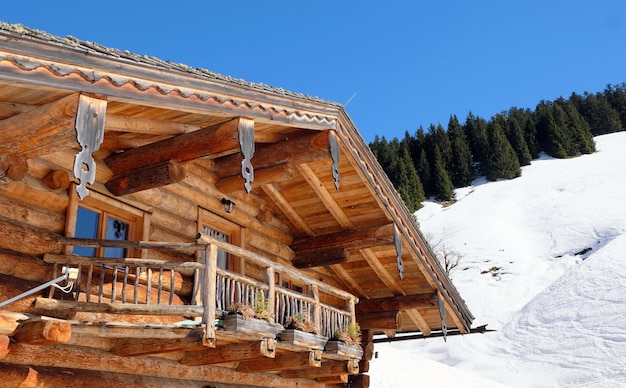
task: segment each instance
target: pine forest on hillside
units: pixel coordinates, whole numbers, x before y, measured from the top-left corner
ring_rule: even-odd
[[[395,138],[391,141],[377,136],[369,145],[373,153],[411,212],[418,210],[426,197],[433,197],[439,201],[453,200],[453,189],[470,185],[476,176],[485,176],[488,180],[511,179],[521,175],[521,166],[527,165],[542,152],[556,158],[566,158],[595,152],[594,136],[621,131],[626,127],[626,83],[617,86],[608,85],[603,92],[578,94],[574,93],[567,99],[559,98],[554,101],[541,101],[534,110],[513,107],[487,120],[469,113],[464,123],[460,123],[455,114],[451,116],[446,130],[441,124],[431,124],[426,132],[421,126],[413,136],[407,132],[402,140]]]

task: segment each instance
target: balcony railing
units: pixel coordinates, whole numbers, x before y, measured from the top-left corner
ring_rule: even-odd
[[[234,303],[245,303],[254,307],[261,293],[274,323],[285,325],[288,317],[299,314],[308,314],[313,321],[318,334],[330,337],[338,330],[355,321],[355,306],[358,300],[354,295],[304,275],[296,270],[239,247],[199,234],[196,243],[168,243],[64,238],[63,243],[70,246],[112,247],[147,250],[160,249],[207,252],[199,262],[180,262],[132,258],[99,258],[70,255],[48,254],[43,257],[45,261],[53,264],[54,276],[58,276],[63,267],[78,268],[78,278],[68,300],[53,298],[54,288],[50,292],[49,298],[38,300],[38,308],[59,308],[79,311],[143,315],[201,317],[201,322],[205,327],[206,340],[209,344],[215,341],[215,320]],[[240,258],[263,271],[263,280],[256,279],[218,267],[217,262],[218,249]],[[305,294],[276,285],[276,273],[308,286],[309,293]]]

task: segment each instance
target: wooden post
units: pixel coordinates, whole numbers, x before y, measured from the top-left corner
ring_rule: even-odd
[[[357,322],[356,317],[356,302],[354,298],[351,298],[349,301],[349,309],[351,317],[351,323],[353,323],[353,324]]]
[[[275,299],[276,301],[275,292],[275,272],[273,267],[266,267],[265,272],[265,281],[268,286],[267,295],[266,299],[267,309],[271,316],[275,316]]]
[[[218,248],[212,244],[208,244],[206,249],[204,273],[201,283],[203,288],[201,292],[204,297],[203,302],[204,311],[203,320],[205,327],[204,345],[211,347],[215,347],[216,338],[215,331],[216,296],[217,258]]]
[[[321,311],[319,293],[319,288],[315,285],[311,285],[314,301],[314,305],[313,320],[315,327],[315,332],[322,335],[321,328],[322,330],[321,319]]]

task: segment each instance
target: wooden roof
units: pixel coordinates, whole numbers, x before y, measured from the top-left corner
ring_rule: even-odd
[[[11,117],[29,112],[43,120],[50,109],[67,110],[65,102],[80,93],[107,99],[105,137],[96,156],[98,181],[107,182],[114,174],[111,162],[127,151],[208,128],[218,128],[234,118],[243,117],[254,121],[255,152],[252,162],[256,173],[251,192],[246,194],[239,174],[241,157],[239,146],[225,141],[225,146],[211,154],[185,161],[185,168],[195,173],[186,180],[171,186],[174,192],[183,191],[195,183],[188,180],[201,177],[237,203],[237,209],[258,212],[257,219],[266,220],[281,248],[287,247],[286,254],[308,274],[325,281],[336,283],[359,297],[362,303],[367,300],[388,301],[398,297],[418,296],[423,302],[400,302],[393,307],[369,307],[398,309],[402,315],[401,331],[420,331],[426,335],[441,328],[441,317],[437,302],[437,295],[445,307],[446,326],[468,332],[473,317],[459,294],[442,269],[415,222],[361,137],[342,105],[317,98],[227,77],[208,71],[108,48],[70,37],[61,38],[21,26],[0,23],[0,153],[4,152],[2,144],[40,137],[42,142],[21,151],[26,155],[43,157],[53,150],[81,150],[74,137],[57,137],[53,143],[44,137],[49,129],[20,127],[17,135],[14,126],[9,130],[1,124]],[[335,187],[332,159],[315,153],[328,145],[331,130],[339,140],[339,189]],[[345,260],[318,264],[307,259],[307,252],[325,247],[331,256],[345,249]],[[404,276],[400,280],[394,241],[400,241]],[[173,230],[171,234],[190,237],[186,231]],[[172,206],[165,199],[153,206]]]

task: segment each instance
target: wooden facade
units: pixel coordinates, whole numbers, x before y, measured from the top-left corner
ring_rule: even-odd
[[[340,104],[104,47],[70,37],[61,38],[21,26],[0,23],[0,304],[0,342],[0,378],[9,386],[159,386],[185,387],[272,386],[276,387],[367,386],[374,335],[418,331],[425,335],[450,327],[468,333],[473,317],[437,261],[416,224]],[[358,322],[364,336],[358,352],[325,345],[336,331]],[[287,318],[296,315],[309,315],[318,337],[310,340],[286,334]],[[265,308],[271,318],[240,320],[225,313],[236,303]]]

